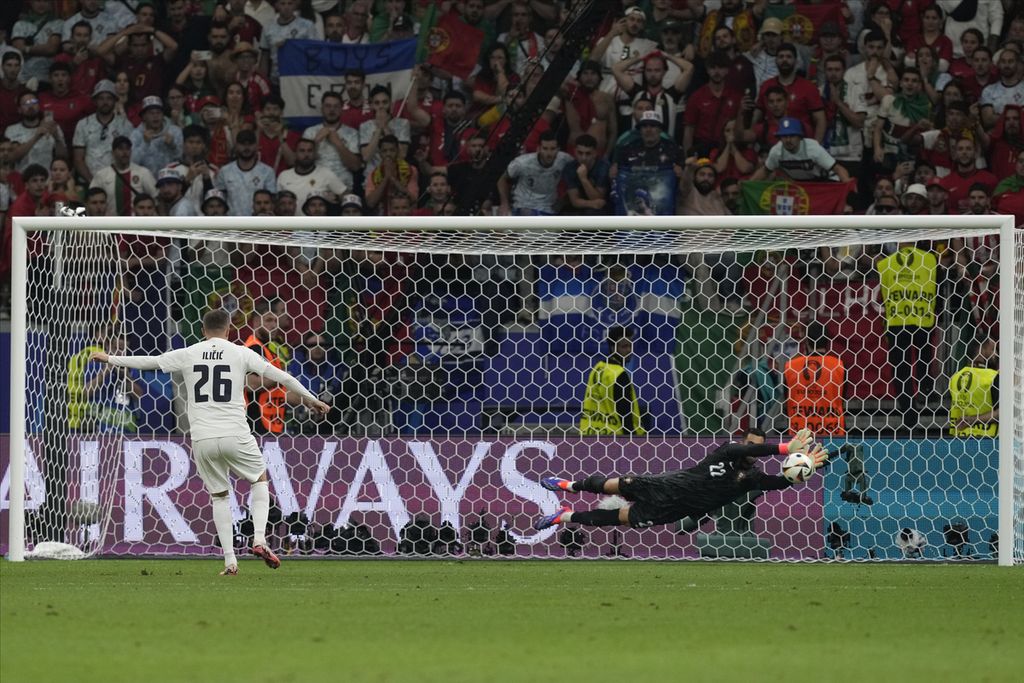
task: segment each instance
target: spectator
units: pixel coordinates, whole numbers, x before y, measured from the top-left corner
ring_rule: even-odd
[[[173,59],[167,63],[164,74],[164,82],[168,82],[181,72],[195,51],[208,50],[207,38],[211,22],[209,17],[199,13],[190,14],[188,0],[164,0],[164,19],[157,27],[177,43],[178,49]]]
[[[342,100],[338,93],[329,90],[321,96],[321,111],[324,122],[305,129],[302,138],[313,141],[316,146],[316,158],[320,165],[334,174],[347,187],[355,187],[353,174],[363,168],[364,163],[359,151],[359,132],[344,125],[340,119]],[[285,0],[290,3],[295,0]]]
[[[865,57],[863,61],[847,69],[843,77],[847,87],[846,97],[854,103],[852,106],[855,111],[866,111],[865,127],[870,127],[878,113],[882,97],[887,94],[892,94],[895,72],[885,55],[888,43],[883,32],[871,31],[866,34],[861,54]]]
[[[728,212],[719,192],[716,188],[718,176],[714,164],[706,158],[691,157],[687,159],[680,181],[679,214],[689,216],[724,215]]]
[[[789,101],[786,91],[780,85],[765,90],[765,100],[764,120],[748,128],[746,124],[747,113],[754,109],[754,101],[745,95],[742,101],[740,109],[735,119],[736,140],[742,144],[757,143],[761,150],[767,150],[778,142],[777,132],[781,121],[786,118]]]
[[[306,197],[313,191],[322,191],[328,193],[329,198],[344,195],[348,190],[348,186],[338,176],[325,166],[317,165],[314,160],[316,147],[313,139],[304,138],[297,144],[294,168],[282,172],[278,177],[278,187],[283,190],[288,190],[296,199],[295,215],[300,215],[298,210],[305,201]]]
[[[825,58],[823,71],[825,82],[821,91],[826,113],[826,128],[824,145],[830,154],[845,168],[852,177],[866,180],[861,173],[864,144],[863,131],[868,113],[867,105],[850,97],[848,85],[844,78],[846,68],[844,59],[834,55]]]
[[[156,181],[158,196],[157,208],[160,216],[185,217],[198,215],[195,205],[184,196],[184,179],[175,169],[165,168],[160,171]]]
[[[713,41],[715,51],[723,52],[729,60],[729,70],[726,76],[726,81],[739,93],[753,97],[756,93],[757,80],[755,76],[752,62],[745,56],[746,49],[740,49],[737,43],[736,35],[732,29],[723,25],[715,29]]]
[[[264,25],[260,40],[261,55],[260,64],[260,71],[264,74],[269,74],[269,81],[276,84],[279,79],[278,51],[285,41],[301,39],[318,40],[315,24],[311,21],[297,14],[299,0],[278,0],[276,4],[277,11],[275,20]]]
[[[913,407],[913,395],[917,394],[929,400],[934,388],[931,366],[934,355],[934,346],[930,340],[935,324],[937,284],[937,258],[931,253],[919,248],[913,243],[903,243],[897,252],[878,261],[877,268],[880,277],[883,308],[887,326],[886,335],[893,390],[897,410],[904,420],[904,426],[912,428],[918,424],[918,416]]]
[[[56,121],[60,127],[65,141],[73,138],[76,124],[81,117],[93,112],[93,102],[88,95],[78,94],[72,91],[70,81],[70,68],[66,62],[55,62],[50,69],[51,89],[39,95],[40,106],[45,116]]]
[[[568,127],[570,140],[576,140],[581,134],[589,134],[598,141],[598,154],[604,155],[617,136],[616,106],[610,94],[598,90],[601,77],[601,66],[597,61],[588,60],[583,62],[577,72],[577,81],[568,80],[562,87],[560,94],[564,111],[565,121]]]
[[[910,215],[928,215],[929,202],[928,193],[925,185],[918,183],[914,183],[908,187],[901,197],[901,201],[905,214]]]
[[[713,148],[718,146],[723,137],[725,123],[735,118],[740,110],[742,92],[736,90],[725,80],[730,73],[731,60],[725,51],[715,51],[708,58],[706,63],[709,79],[708,83],[698,88],[689,98],[684,116],[683,151],[707,157]]]
[[[221,217],[229,215],[237,215],[230,212],[229,204],[223,191],[219,189],[215,188],[207,191],[201,205],[201,211],[203,215],[208,216]],[[202,262],[207,262],[201,257],[196,260]],[[212,242],[204,242],[208,245]],[[220,244],[214,242],[212,244]],[[230,265],[226,263],[223,265]]]
[[[91,187],[87,192],[85,204],[86,208],[86,215],[90,217],[103,217],[108,215],[107,196],[106,191],[99,187]]]
[[[667,132],[671,137],[675,136],[677,106],[683,99],[692,78],[694,69],[693,64],[681,57],[669,56],[657,51],[650,54],[638,55],[617,63],[612,68],[613,75],[623,95],[631,101],[643,97],[652,101],[666,123]],[[680,72],[675,81],[666,88],[664,84],[669,60],[676,65]],[[627,71],[642,60],[643,64],[640,81],[636,81]],[[620,106],[620,114],[624,114],[627,121],[631,110]],[[620,122],[620,126],[625,127],[626,122]]]
[[[211,78],[218,92],[223,92],[228,83],[233,82],[236,69],[234,61],[234,48],[230,40],[230,34],[227,25],[221,22],[214,21],[210,26],[207,36],[207,41],[210,55],[206,61]],[[258,104],[254,106],[258,108]]]
[[[446,171],[434,171],[430,176],[426,194],[421,203],[421,208],[416,211],[414,215],[443,215],[444,208],[452,204],[451,189]]]
[[[813,137],[819,143],[823,142],[826,126],[826,119],[823,102],[816,86],[810,81],[796,74],[797,52],[795,46],[789,43],[783,43],[776,51],[775,59],[778,75],[764,81],[760,88],[753,121],[755,125],[764,118],[765,102],[765,95],[768,89],[777,86],[783,88],[788,98],[787,116],[795,118],[803,124],[804,129],[813,130]]]
[[[77,185],[68,163],[64,158],[55,158],[50,166],[50,177],[47,190],[48,194],[57,194],[62,195],[72,202],[82,202],[85,198],[85,189]]]
[[[708,57],[714,49],[719,49],[714,40],[722,27],[729,27],[734,35],[739,51],[746,52],[753,48],[757,39],[756,31],[758,23],[763,19],[764,5],[756,4],[748,9],[741,0],[722,0],[720,9],[707,11],[700,28],[698,42],[698,54],[704,58]]]
[[[940,101],[942,89],[952,81],[952,77],[948,73],[941,71],[939,63],[933,48],[926,46],[921,46],[914,56],[914,66],[921,72],[923,91],[933,105]]]
[[[971,73],[958,79],[967,100],[973,105],[979,101],[986,86],[998,84],[999,75],[992,61],[992,52],[986,47],[980,46],[975,49],[970,58]]]
[[[208,152],[210,144],[210,132],[205,128],[198,125],[189,125],[183,132],[182,154],[180,159],[170,163],[165,167],[174,169],[183,179],[185,196],[194,207],[200,206],[206,192],[213,187],[218,168],[208,160]]]
[[[283,119],[284,102],[277,94],[266,97],[261,113],[256,118],[256,130],[260,159],[264,163],[269,165],[278,175],[284,170],[293,166],[295,162],[295,148],[301,138],[300,134],[285,127]]]
[[[253,193],[252,202],[251,215],[256,216],[274,216],[274,193],[267,190],[257,190]]]
[[[160,169],[177,159],[182,154],[183,144],[182,130],[168,121],[164,115],[162,99],[154,96],[145,98],[141,104],[142,123],[137,126],[130,135],[133,151],[132,161],[145,167],[156,176]]]
[[[886,216],[900,213],[900,203],[897,199],[894,194],[887,194],[878,198],[873,205],[874,215]]]
[[[231,58],[235,69],[228,82],[238,82],[244,90],[247,101],[253,110],[259,110],[272,94],[270,82],[256,70],[258,56],[258,52],[251,43],[241,42],[232,49]],[[282,101],[281,110],[284,106]]]
[[[383,86],[375,86],[370,93],[370,106],[374,113],[373,119],[362,122],[358,131],[360,153],[363,161],[367,165],[376,165],[380,163],[378,151],[379,140],[385,135],[393,135],[399,141],[399,154],[402,159],[407,158],[409,145],[411,141],[411,134],[409,121],[403,118],[396,118],[392,111],[392,100],[390,90]]]
[[[739,185],[739,181],[735,178],[724,178],[719,186],[719,191],[723,202],[729,215],[738,215],[740,212],[740,207],[741,193]]]
[[[22,56],[15,50],[8,50],[0,53],[0,62],[0,130],[6,130],[8,126],[15,124],[20,119],[20,98],[27,92],[19,77],[22,69]]]
[[[921,132],[927,130],[932,125],[929,120],[931,109],[930,101],[921,89],[921,75],[916,69],[907,67],[899,79],[899,91],[897,95],[887,95],[883,96],[876,121],[872,131],[872,144],[875,164],[885,172],[892,173],[900,162],[909,161],[909,143]]]
[[[972,57],[975,50],[984,44],[984,36],[976,29],[972,28],[964,31],[960,35],[958,44],[962,54],[956,54],[955,59],[950,63],[949,72],[954,79],[961,80],[969,78],[974,75]]]
[[[845,183],[849,181],[849,176],[845,169],[816,141],[805,137],[800,120],[788,117],[781,120],[777,134],[779,141],[771,147],[764,165],[753,174],[752,180],[761,180],[767,178],[770,173],[779,173],[792,180],[803,181],[838,180]]]
[[[473,135],[466,144],[464,155],[467,159],[450,164],[447,168],[449,183],[457,201],[468,194],[470,190],[477,182],[480,173],[485,167],[488,157],[488,152],[486,144],[487,139],[485,135],[477,133]],[[496,205],[497,201],[492,198],[492,202]]]
[[[955,44],[965,30],[972,29],[977,30],[981,45],[988,43],[993,49],[998,43],[999,37],[1003,29],[1004,10],[1002,4],[987,2],[969,3],[965,6],[958,0],[936,0],[936,4],[941,8],[946,16],[945,33]],[[962,51],[955,51],[955,56],[962,56]]]
[[[329,203],[325,194],[319,191],[314,191],[307,196],[301,207],[302,214],[308,216],[320,217],[328,215],[329,207]]]
[[[363,216],[363,204],[362,200],[358,195],[352,194],[347,194],[342,197],[340,204],[340,216]]]
[[[297,198],[295,193],[289,190],[281,188],[282,177],[278,177],[279,190],[275,197],[274,208],[275,215],[280,216],[291,216],[298,215],[299,208]]]
[[[844,71],[853,61],[846,42],[843,38],[838,25],[835,21],[826,21],[818,29],[816,33],[818,44],[812,49],[807,70],[807,77],[820,88],[826,84],[826,76],[823,67],[830,58],[840,60]]]
[[[752,45],[750,50],[745,53],[746,58],[752,63],[756,84],[756,89],[759,94],[765,83],[770,79],[778,75],[778,65],[776,59],[777,52],[782,44],[782,36],[783,24],[778,18],[772,17],[764,20],[758,32],[758,41]]]
[[[531,4],[523,0],[514,0],[511,4],[511,19],[508,31],[498,36],[497,41],[508,47],[511,60],[510,65],[512,69],[522,77],[527,76],[527,71],[531,66],[531,60],[537,60],[545,53],[546,45],[542,36],[534,31],[532,26],[533,12],[531,8]]]
[[[458,160],[467,141],[477,131],[466,125],[466,97],[459,90],[451,90],[445,94],[443,101],[443,112],[441,116],[431,115],[413,97],[408,100],[409,117],[414,126],[431,129],[431,149],[429,160],[432,166],[439,170]],[[430,77],[425,70],[419,68],[416,78],[423,79]]]
[[[989,215],[993,213],[991,210],[991,196],[992,186],[981,183],[976,183],[970,186],[968,193],[968,210],[965,212],[969,215]]]
[[[24,190],[10,206],[9,217],[19,217],[48,216],[52,215],[47,206],[49,199],[47,192],[48,173],[46,168],[38,164],[29,164],[22,173],[22,179],[24,183]],[[5,249],[9,250],[9,237],[4,240]],[[6,256],[7,263],[11,262],[9,252]]]
[[[107,216],[131,216],[134,199],[141,195],[152,197],[158,194],[154,175],[146,168],[131,162],[132,150],[131,140],[126,135],[119,135],[112,141],[111,163],[98,169],[93,176],[89,187],[102,188],[108,196]]]
[[[96,107],[96,112],[77,122],[73,136],[73,151],[75,170],[87,183],[91,181],[94,174],[102,168],[110,165],[112,158],[112,148],[108,141],[132,135],[133,126],[125,117],[116,113],[115,108],[117,100],[114,84],[106,79],[96,84],[91,97]]]
[[[950,379],[949,391],[951,400],[949,432],[950,436],[965,438],[996,438],[999,433],[999,377],[998,346],[992,338],[985,338],[977,345],[972,362],[954,374]]]
[[[133,215],[150,217],[158,215],[156,201],[151,194],[136,194],[133,199],[132,205],[133,211]]]
[[[970,187],[976,183],[981,183],[993,188],[999,182],[990,172],[977,168],[975,141],[970,138],[962,138],[956,142],[955,153],[955,166],[953,172],[940,179],[940,183],[949,192],[948,203],[949,213],[967,213],[969,209],[968,195]]]
[[[644,167],[657,168],[666,164],[677,165],[681,158],[681,151],[673,140],[664,134],[664,123],[659,112],[650,109],[644,111],[638,122],[638,129],[635,135],[624,136],[616,146],[613,157],[614,161],[610,174],[612,178],[616,177],[619,165],[626,167]]]
[[[127,73],[120,71],[114,75],[115,92],[117,97],[117,103],[115,106],[115,112],[119,115],[126,117],[133,126],[138,126],[141,121],[141,111],[143,103],[135,99],[132,92],[131,82]]]
[[[116,3],[111,3],[111,8],[103,7],[101,0],[79,0],[79,12],[74,14],[64,21],[61,35],[62,43],[66,45],[70,43],[72,30],[75,25],[83,21],[90,25],[92,34],[90,47],[95,48],[110,35],[116,33],[134,20],[129,11],[124,16],[115,14],[113,7]]]
[[[1021,73],[1021,58],[1017,51],[1010,49],[1002,49],[998,61],[999,80],[986,86],[983,90],[979,101],[981,118],[983,124],[986,129],[993,129],[1007,105],[1019,107],[1024,104],[1024,80]]]
[[[535,154],[524,154],[514,159],[498,181],[498,191],[500,199],[499,211],[501,215],[511,215],[514,211],[516,215],[552,215],[557,197],[558,185],[563,170],[572,160],[571,156],[559,150],[557,138],[554,132],[549,131],[540,136],[540,146]],[[515,189],[510,198],[510,180],[515,182]]]
[[[941,183],[939,178],[935,178],[927,183],[926,187],[928,196],[929,208],[928,213],[931,215],[944,215],[949,213],[948,197],[949,193],[946,187]]]
[[[591,51],[589,58],[602,64],[604,77],[599,89],[614,95],[618,92],[618,85],[611,68],[619,62],[630,59],[635,56],[648,54],[657,48],[657,42],[642,37],[646,22],[646,14],[638,7],[634,6],[627,9],[624,17],[615,21],[610,31],[599,40]],[[635,65],[630,74],[635,82],[639,83],[643,71]]]
[[[71,28],[71,41],[55,59],[69,64],[71,71],[71,79],[72,89],[79,94],[90,94],[99,80],[105,78],[108,70],[105,61],[96,55],[90,45],[92,34],[92,28],[87,22],[81,21]]]
[[[164,70],[167,64],[173,60],[179,47],[176,41],[164,32],[142,24],[133,24],[104,40],[97,48],[97,56],[102,57],[113,69],[127,73],[132,84],[134,101],[139,101],[151,96],[161,97],[164,93]],[[154,49],[154,39],[164,48],[158,55]],[[123,45],[127,40],[127,51],[121,52]]]
[[[210,74],[208,63],[204,58],[202,51],[198,51],[193,54],[191,59],[177,77],[174,83],[183,89],[186,94],[185,106],[193,113],[198,113],[201,107],[199,103],[211,97],[216,97],[220,91],[216,86]]]
[[[355,0],[348,8],[344,15],[344,23],[345,29],[340,41],[344,44],[366,44],[372,42],[369,32],[370,3],[365,0]]]
[[[841,360],[830,351],[830,343],[823,325],[816,322],[808,326],[803,345],[805,353],[789,360],[785,365],[784,376],[787,392],[787,414],[789,418],[789,433],[793,434],[802,429],[809,429],[817,435],[840,437],[846,435],[844,403],[845,383],[845,369]]]
[[[975,165],[984,168],[984,160],[979,148],[986,148],[990,143],[989,137],[977,120],[972,120],[969,114],[968,106],[965,102],[957,100],[947,104],[943,118],[945,122],[944,127],[923,132],[920,137],[925,157],[935,166],[937,174],[941,177],[947,176],[956,165],[955,154],[957,142],[963,138],[977,139],[978,143],[975,147]]]
[[[48,81],[49,70],[54,58],[61,50],[61,38],[64,22],[54,13],[53,0],[29,0],[24,11],[12,27],[10,35],[11,46],[24,55],[22,78],[26,81],[33,78],[40,82]]]
[[[213,184],[225,193],[228,206],[234,207],[230,214],[237,216],[248,215],[254,191],[265,190],[272,193],[277,191],[277,179],[272,168],[259,160],[257,153],[257,143],[256,134],[251,130],[246,129],[238,133],[235,148],[235,160],[225,166],[218,172]]]
[[[363,123],[374,118],[374,112],[370,105],[369,99],[366,95],[366,78],[365,73],[359,70],[350,70],[345,73],[344,80],[345,84],[344,97],[340,118],[343,125],[358,131]]]
[[[606,159],[598,155],[597,140],[588,134],[583,134],[576,138],[574,146],[574,160],[566,165],[562,172],[562,183],[565,187],[571,213],[582,215],[599,215],[607,213],[606,206],[610,180],[610,164]]]
[[[723,130],[723,136],[724,146],[712,150],[709,158],[713,165],[720,182],[725,179],[746,179],[752,174],[758,164],[758,157],[754,150],[744,143],[738,141],[736,135],[736,123],[734,119],[727,121]]]
[[[991,170],[994,176],[1002,180],[1014,174],[1017,159],[1024,148],[1024,137],[1021,132],[1021,119],[1022,107],[1015,104],[1007,104],[998,118],[997,122],[990,135],[990,150]]]
[[[263,28],[261,22],[246,12],[248,7],[260,4],[260,0],[249,2],[245,0],[225,0],[215,8],[212,17],[215,23],[225,25],[229,34],[228,43],[229,49],[234,47],[243,42],[258,44]],[[261,8],[269,9],[272,15],[273,11],[269,2],[264,2]]]
[[[628,367],[632,359],[632,329],[613,325],[607,332],[608,355],[606,359],[598,362],[590,373],[584,398],[579,428],[580,436],[643,436],[646,432],[643,426],[643,414]]]
[[[19,98],[21,120],[17,123],[8,126],[3,136],[15,143],[11,155],[17,170],[24,171],[29,165],[38,164],[45,168],[49,166],[54,157],[67,157],[67,150],[62,130],[50,114],[44,117],[41,111],[38,97],[32,93],[26,93]]]

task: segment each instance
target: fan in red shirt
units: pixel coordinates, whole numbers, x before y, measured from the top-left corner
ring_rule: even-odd
[[[704,156],[720,144],[726,123],[733,120],[740,110],[742,94],[728,85],[725,80],[731,69],[731,60],[727,53],[720,51],[714,51],[707,60],[708,82],[696,90],[689,98],[684,115],[683,149]]]
[[[45,112],[49,112],[54,120],[61,128],[66,141],[73,140],[76,122],[94,112],[94,103],[89,95],[75,93],[71,89],[71,71],[69,65],[64,62],[54,62],[50,67],[51,90],[39,95],[41,109]]]
[[[466,141],[476,132],[465,118],[466,108],[466,98],[459,90],[448,91],[444,98],[442,116],[432,115],[423,109],[415,97],[410,97],[408,103],[408,117],[414,125],[431,130],[431,144],[429,162],[434,167],[442,168],[459,158]]]
[[[259,54],[252,44],[247,42],[240,42],[234,49],[231,57],[237,69],[232,79],[242,85],[245,90],[247,98],[252,109],[256,111],[260,109],[266,99],[271,93],[271,87],[269,81],[255,69]]]
[[[1022,106],[1008,104],[990,134],[990,169],[998,179],[1003,179],[1014,174],[1016,170],[1017,159],[1024,148],[1024,137],[1021,130]]]
[[[285,103],[279,96],[272,95],[265,100],[261,113],[256,118],[257,125],[256,130],[260,161],[270,166],[278,174],[285,170],[294,166],[295,154],[295,148],[301,138],[301,134],[295,131],[288,130],[284,125],[283,114]]]
[[[18,79],[22,66],[22,56],[15,50],[10,50],[2,54],[0,61],[0,69],[2,77],[0,81],[0,133],[19,121],[21,117],[20,108],[20,98],[27,91]]]
[[[947,60],[947,68],[953,62],[954,48],[953,44],[949,37],[945,35],[943,28],[943,17],[940,9],[933,4],[934,0],[926,0],[924,4],[929,5],[920,13],[920,30],[916,29],[908,32],[904,31],[905,26],[901,26],[900,32],[908,55],[915,55],[918,49],[924,46],[931,47],[939,59]],[[920,2],[920,0],[906,0],[908,4]]]
[[[245,6],[248,0],[227,0],[215,8],[212,16],[213,22],[226,24],[230,35],[230,45],[235,46],[241,43],[258,44],[262,33],[262,25],[255,19],[245,13]]]
[[[365,73],[359,70],[350,70],[345,73],[344,80],[345,84],[344,95],[344,100],[340,117],[342,124],[358,131],[362,123],[374,118],[374,113],[370,106],[366,93],[365,82],[366,78]]]
[[[52,216],[52,203],[46,191],[49,172],[42,166],[37,164],[30,164],[23,172],[25,189],[11,205],[3,230],[2,249],[0,253],[0,280],[9,281],[12,262],[12,218],[19,217]],[[29,239],[29,253],[34,256],[42,253],[43,244],[39,232],[34,232]]]
[[[766,81],[761,87],[754,116],[754,124],[758,123],[765,115],[766,105],[765,96],[770,88],[778,86],[783,88],[789,97],[787,116],[799,119],[806,131],[814,130],[814,140],[822,143],[826,127],[826,120],[823,103],[817,87],[810,81],[796,74],[796,48],[791,44],[783,44],[778,48],[776,59],[779,75]]]
[[[970,208],[969,198],[971,186],[977,183],[985,184],[990,190],[997,185],[998,179],[989,171],[976,168],[976,151],[974,139],[962,138],[956,142],[954,154],[955,167],[950,174],[942,178],[939,182],[948,192],[947,204],[950,214],[964,214],[969,212]]]
[[[91,25],[85,21],[81,21],[72,26],[71,39],[68,51],[57,55],[53,61],[63,61],[71,67],[71,87],[77,93],[91,96],[92,91],[96,83],[106,77],[107,65],[104,60],[94,54],[90,48],[93,33]]]
[[[753,103],[748,98],[744,98],[744,107],[736,118],[736,138],[738,143],[757,143],[766,151],[778,141],[777,133],[780,121],[788,116],[787,110],[790,101],[785,89],[780,86],[773,86],[764,92],[765,110],[763,122],[756,123],[748,129],[744,127],[745,112],[753,108]]]

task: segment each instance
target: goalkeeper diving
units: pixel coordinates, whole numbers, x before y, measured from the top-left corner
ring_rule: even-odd
[[[274,570],[280,566],[280,560],[267,545],[266,532],[269,513],[269,486],[264,459],[249,424],[243,394],[244,388],[272,387],[280,384],[287,389],[289,402],[303,402],[318,414],[326,414],[330,407],[319,400],[292,376],[252,350],[228,341],[231,326],[229,314],[221,308],[207,313],[203,319],[204,341],[156,356],[117,356],[98,351],[92,353],[89,359],[120,367],[181,373],[186,389],[192,453],[198,473],[211,497],[214,523],[224,554],[225,567],[220,575],[237,576],[238,569],[233,547],[233,523],[228,496],[230,484],[229,470],[251,483],[251,509],[254,531],[252,552]]]
[[[618,509],[598,509],[579,511],[564,506],[557,512],[539,517],[532,526],[539,531],[555,525],[572,523],[590,526],[626,526],[642,529],[675,522],[686,517],[699,518],[754,490],[781,490],[794,485],[781,476],[768,475],[754,466],[759,458],[805,452],[814,461],[815,470],[827,465],[829,454],[820,444],[816,444],[812,433],[805,429],[799,431],[787,444],[767,445],[763,435],[748,434],[745,443],[729,443],[714,450],[696,465],[688,469],[659,475],[623,476],[609,478],[599,475],[592,475],[578,481],[552,477],[541,479],[541,485],[548,490],[565,493],[587,492],[621,496],[627,503]]]

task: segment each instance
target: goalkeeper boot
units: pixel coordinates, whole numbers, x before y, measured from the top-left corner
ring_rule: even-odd
[[[572,487],[573,482],[569,480],[555,477],[545,477],[547,478],[542,478],[540,482],[543,488],[557,492],[566,492],[573,493],[574,491]]]
[[[236,565],[231,566],[227,567],[218,575],[223,576],[238,576],[238,569]]]
[[[572,512],[572,509],[567,506],[565,506],[555,513],[541,516],[533,523],[533,528],[538,531],[546,529],[556,525],[562,523],[563,516]]]
[[[279,568],[281,564],[280,560],[270,549],[263,545],[255,545],[252,550],[253,554],[262,559],[269,568],[274,569]]]

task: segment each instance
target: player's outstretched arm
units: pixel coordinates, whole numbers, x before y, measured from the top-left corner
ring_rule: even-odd
[[[161,369],[160,356],[112,356],[102,351],[95,351],[90,354],[90,360],[104,363],[119,367],[124,367],[141,370],[154,370]]]
[[[300,383],[296,378],[285,371],[273,366],[268,363],[263,369],[263,377],[277,383],[288,390],[289,402],[303,403],[320,415],[326,415],[330,409],[329,405],[319,400]]]

